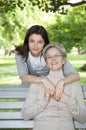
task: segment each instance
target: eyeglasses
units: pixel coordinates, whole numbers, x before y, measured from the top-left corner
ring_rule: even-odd
[[[46,59],[53,59],[53,58],[57,59],[63,55],[54,55],[52,56],[46,56]]]

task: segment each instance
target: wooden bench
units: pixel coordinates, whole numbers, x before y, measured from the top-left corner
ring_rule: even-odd
[[[3,86],[0,85],[0,128],[33,128],[34,125],[34,121],[33,120],[25,121],[22,119],[21,113],[20,111],[24,102],[24,100],[26,96],[28,91],[28,87],[27,86],[23,87],[22,85],[18,86],[5,86],[1,85]],[[86,123],[82,124],[78,122],[74,121],[75,127],[76,128],[78,128],[80,130],[85,130],[86,126]],[[86,98],[86,86],[82,86],[82,88],[84,95],[85,100]]]

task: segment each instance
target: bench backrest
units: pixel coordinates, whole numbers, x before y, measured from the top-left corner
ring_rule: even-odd
[[[26,85],[25,87],[21,85],[19,86],[1,86],[0,84],[0,128],[33,128],[34,122],[33,120],[26,121],[25,122],[22,118],[20,110],[21,110],[23,104],[26,97],[28,91],[28,87]],[[81,130],[82,130],[83,127],[83,130],[84,130],[85,127],[86,129],[86,123],[82,124],[81,124],[78,122],[73,122],[75,123],[75,127],[77,128],[81,128]],[[86,86],[82,86],[83,93],[84,95],[85,100],[86,98]]]

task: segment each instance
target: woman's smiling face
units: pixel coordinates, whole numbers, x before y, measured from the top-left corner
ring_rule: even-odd
[[[63,56],[59,49],[58,49],[54,47],[50,48],[49,48],[46,53],[46,62],[48,66],[50,69],[50,70],[55,71],[61,70],[63,65],[65,62],[65,58],[63,58]]]
[[[44,40],[41,35],[37,34],[32,34],[29,38],[29,43],[28,41],[29,49],[30,51],[33,56],[40,56],[42,53],[43,48],[45,44]]]

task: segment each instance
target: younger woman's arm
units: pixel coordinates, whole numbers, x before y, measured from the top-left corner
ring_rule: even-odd
[[[71,64],[67,61],[66,61],[63,67],[63,73],[65,77],[64,79],[59,80],[59,81],[56,86],[56,94],[55,95],[57,100],[59,100],[61,97],[62,93],[64,89],[64,85],[67,84],[80,80],[80,76],[79,75]]]
[[[79,74],[72,65],[69,61],[66,61],[64,65],[63,66],[63,73],[65,77],[64,83],[66,84],[71,83],[75,81],[81,80],[80,79],[80,78]]]
[[[45,78],[41,77],[40,77],[33,75],[30,74],[28,69],[29,65],[28,67],[27,64],[24,60],[21,55],[19,55],[16,53],[15,57],[17,66],[18,74],[22,82],[25,83],[31,84],[32,83],[43,83],[44,84],[46,89],[47,89],[47,92],[48,90],[51,95],[53,91],[54,94],[55,88],[54,86],[47,78],[43,77]]]

